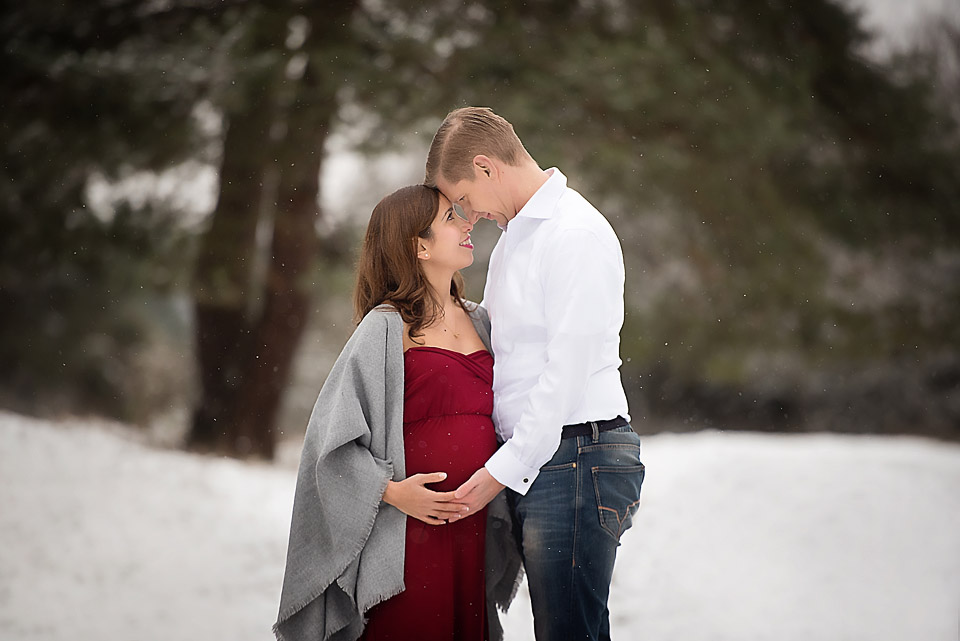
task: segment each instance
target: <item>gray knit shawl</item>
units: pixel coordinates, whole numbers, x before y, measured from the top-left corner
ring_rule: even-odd
[[[406,514],[381,501],[388,480],[405,479],[403,432],[404,369],[401,316],[391,307],[382,306],[366,314],[347,343],[323,385],[308,424],[299,467],[278,620],[273,629],[279,641],[353,641],[362,634],[367,610],[402,591]],[[516,592],[521,565],[504,492],[488,508],[486,563],[488,616],[492,639],[503,638],[496,607],[505,611]],[[489,348],[489,321],[486,311],[478,305],[470,316],[484,344]]]

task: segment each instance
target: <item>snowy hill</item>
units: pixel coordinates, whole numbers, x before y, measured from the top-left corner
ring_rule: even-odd
[[[635,527],[625,535],[614,580],[611,612],[614,639],[654,641],[792,640],[957,641],[960,615],[960,446],[908,438],[754,435],[711,433],[645,437],[643,458],[647,468],[643,505]],[[294,484],[293,468],[213,459],[148,447],[132,430],[86,422],[50,423],[0,412],[0,639],[85,641],[268,640],[276,612]],[[507,617],[507,641],[533,639],[528,601],[523,591]]]

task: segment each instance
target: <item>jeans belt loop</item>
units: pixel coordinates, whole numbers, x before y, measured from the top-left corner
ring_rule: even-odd
[[[595,445],[599,440],[599,433],[600,435],[599,429],[597,423],[592,421],[590,422],[592,437],[592,441]]]

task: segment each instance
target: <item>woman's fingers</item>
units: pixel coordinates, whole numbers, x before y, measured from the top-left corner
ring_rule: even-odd
[[[429,525],[444,525],[447,521],[439,516],[433,515],[423,515],[425,516],[414,517],[419,520]]]
[[[439,518],[447,519],[455,515],[465,514],[469,508],[456,504],[442,504],[434,507],[433,513],[439,516]]]
[[[442,472],[417,474],[408,477],[403,483],[409,483],[409,496],[412,502],[410,506],[412,508],[408,514],[429,525],[443,525],[453,518],[466,516],[470,508],[455,498],[455,491],[437,492],[425,486],[445,480],[448,474]]]
[[[443,472],[436,472],[434,473],[418,474],[414,475],[420,485],[430,484],[440,482],[447,478],[447,474]]]
[[[459,517],[466,516],[468,507],[457,504],[441,503],[434,503],[429,509],[422,520],[428,524],[437,525],[445,524],[455,517]]]

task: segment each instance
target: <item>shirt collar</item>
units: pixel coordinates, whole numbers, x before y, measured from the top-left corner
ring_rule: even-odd
[[[544,171],[548,176],[547,180],[517,213],[517,217],[526,217],[540,219],[545,219],[550,217],[566,188],[567,179],[555,166]]]

